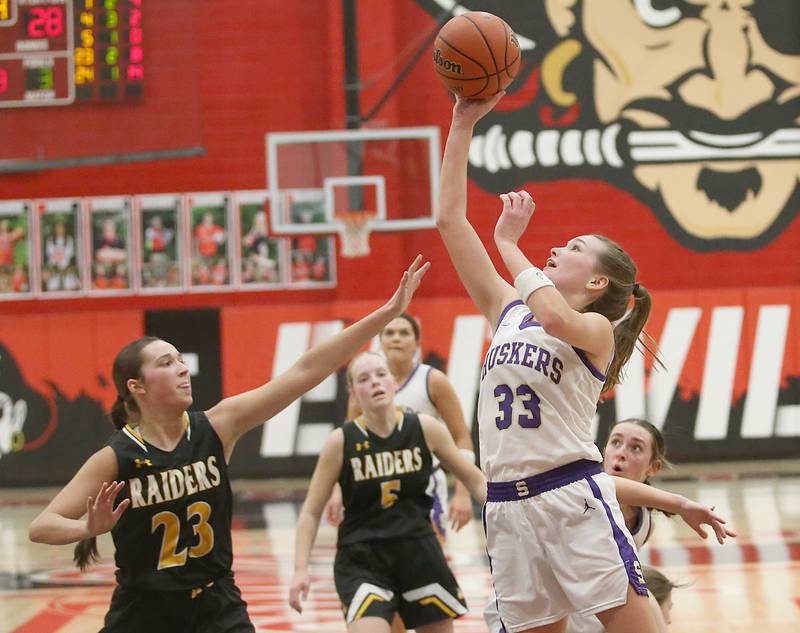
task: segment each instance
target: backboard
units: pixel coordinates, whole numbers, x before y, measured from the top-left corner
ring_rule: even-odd
[[[337,217],[363,212],[371,217],[369,221],[371,231],[402,231],[434,228],[433,208],[439,191],[440,151],[440,133],[437,127],[399,128],[270,133],[266,135],[267,187],[270,197],[271,232],[277,235],[326,234],[341,232],[341,222]]]

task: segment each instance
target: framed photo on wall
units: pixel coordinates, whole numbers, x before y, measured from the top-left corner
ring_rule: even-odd
[[[310,225],[309,233],[292,236],[289,242],[288,282],[290,286],[308,287],[313,286],[332,286],[336,284],[335,255],[335,238],[329,235],[314,233]],[[312,225],[326,223],[325,206],[325,191],[320,189],[300,189],[284,191],[282,205],[284,218],[292,223]]]
[[[184,287],[183,271],[181,255],[184,249],[182,234],[182,196],[174,194],[136,196],[135,202],[139,232],[139,286],[142,292],[161,292],[178,291]]]
[[[114,197],[97,197],[85,199],[85,203],[91,235],[89,246],[89,261],[90,293],[124,293],[131,292],[133,285],[132,262],[131,199],[125,195]]]
[[[34,206],[38,220],[40,287],[42,293],[49,296],[82,294],[84,289],[83,278],[83,264],[81,254],[81,199],[52,199],[35,201]]]
[[[189,216],[191,254],[190,259],[190,285],[194,288],[203,288],[207,290],[220,289],[231,284],[231,243],[229,195],[225,193],[216,193],[206,192],[186,194],[185,201]]]
[[[31,278],[32,271],[31,260],[32,247],[31,232],[30,203],[26,201],[0,201],[0,299],[28,298],[33,290]]]
[[[287,239],[268,236],[269,196],[267,191],[238,191],[234,197],[234,216],[238,223],[239,242],[238,265],[239,281],[242,287],[249,289],[265,289],[282,287],[285,282],[284,252]]]

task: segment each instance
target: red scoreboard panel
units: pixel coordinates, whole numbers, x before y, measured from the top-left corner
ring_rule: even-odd
[[[138,98],[142,95],[144,77],[142,23],[142,0],[0,0],[0,107],[21,107],[67,105],[75,102],[118,101]]]

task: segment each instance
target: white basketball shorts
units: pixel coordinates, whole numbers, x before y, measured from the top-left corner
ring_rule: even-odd
[[[570,613],[593,614],[626,603],[629,582],[641,596],[647,592],[634,542],[626,527],[616,499],[614,483],[597,462],[581,460],[535,476],[512,482],[489,482],[488,499],[484,509],[484,527],[499,616],[507,633],[512,633],[558,621]]]

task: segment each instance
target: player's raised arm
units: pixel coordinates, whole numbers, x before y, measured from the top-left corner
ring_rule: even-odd
[[[285,372],[258,388],[223,400],[206,412],[209,420],[222,440],[226,456],[230,456],[236,441],[242,434],[268,420],[341,366],[386,325],[406,308],[430,265],[429,261],[422,265],[422,255],[416,257],[402,278],[396,291],[386,304],[347,328],[307,351]]]
[[[485,100],[467,99],[458,99],[453,109],[452,121],[445,148],[442,166],[439,198],[436,210],[437,227],[444,241],[454,266],[464,286],[477,306],[492,325],[496,326],[498,318],[505,304],[517,298],[513,288],[497,272],[481,240],[467,219],[467,178],[468,156],[474,126],[478,120],[492,109],[504,93],[500,93],[494,97]]]
[[[700,536],[705,539],[708,535],[702,525],[708,525],[712,528],[719,543],[723,544],[727,537],[735,537],[736,533],[725,525],[725,519],[714,513],[713,508],[706,507],[678,494],[664,491],[642,483],[621,477],[613,476],[616,487],[616,497],[623,504],[650,507],[677,514]]]
[[[601,366],[605,366],[613,346],[613,333],[610,321],[602,315],[591,311],[581,311],[574,309],[543,271],[534,266],[520,248],[518,243],[532,219],[536,205],[527,190],[500,195],[504,206],[495,227],[494,239],[507,270],[515,281],[520,298],[524,300],[543,327],[548,333],[602,359]],[[590,280],[588,284],[596,284],[598,290],[608,284],[608,279],[600,274]],[[570,248],[586,248],[578,238],[572,241]]]

